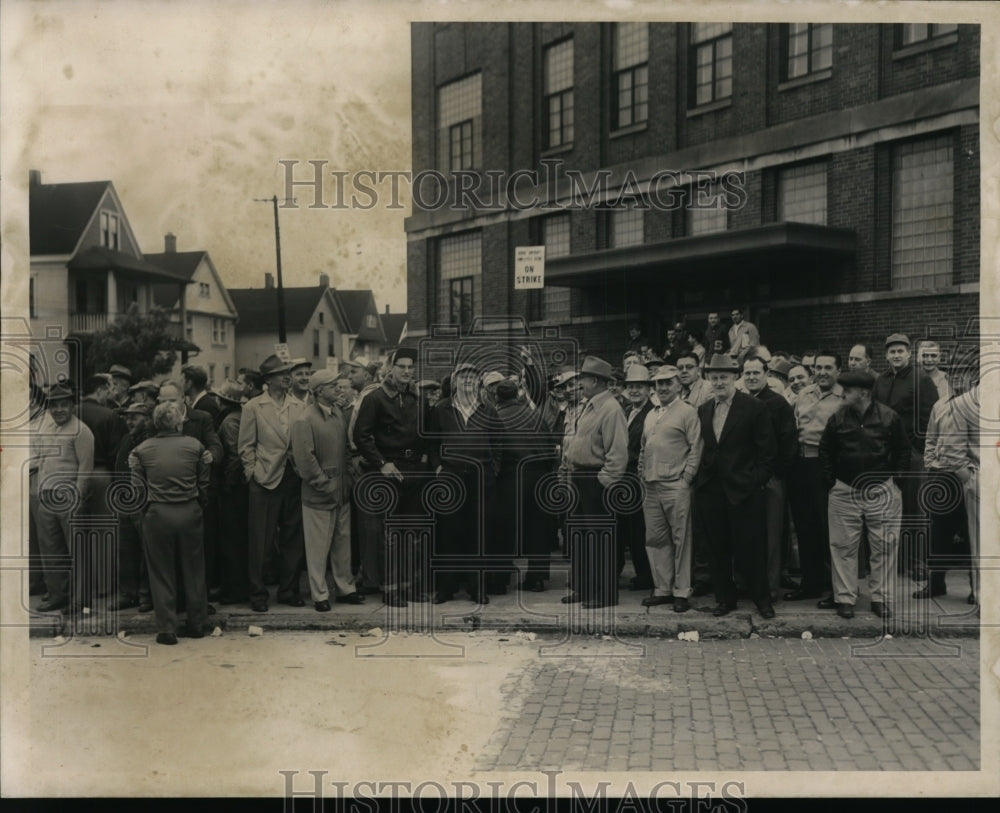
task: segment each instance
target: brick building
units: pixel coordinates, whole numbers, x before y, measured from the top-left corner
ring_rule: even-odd
[[[423,23],[412,25],[413,172],[426,177],[408,220],[408,336],[426,335],[433,324],[469,325],[477,316],[525,315],[533,333],[554,325],[592,351],[613,358],[625,344],[629,320],[640,319],[657,348],[668,325],[683,318],[694,332],[703,329],[707,313],[743,305],[771,349],[829,346],[843,353],[857,340],[878,346],[890,331],[957,339],[975,332],[979,306],[979,27],[947,24]],[[546,245],[545,290],[515,290],[515,249]],[[520,171],[519,204],[481,192],[473,205],[437,206],[447,193],[454,204],[461,186],[485,191],[491,173],[506,179]],[[447,180],[447,188],[434,192],[435,179]]]

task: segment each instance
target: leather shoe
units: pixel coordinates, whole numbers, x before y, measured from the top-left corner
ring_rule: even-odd
[[[255,612],[259,613],[268,612],[268,605],[266,601],[251,601],[251,609]]]
[[[877,616],[881,618],[889,618],[892,614],[891,610],[888,605],[887,605],[882,602],[871,601],[871,611]]]
[[[806,590],[799,588],[783,595],[783,600],[788,601],[797,601],[818,598],[822,596],[822,593],[817,591]]]
[[[147,613],[152,612],[154,608],[152,603],[147,601],[148,602],[140,602],[140,603],[137,609],[139,613]]]
[[[919,590],[912,592],[912,598],[923,600],[938,597],[946,594],[946,590],[932,590],[928,585]]]
[[[701,583],[697,583],[693,586],[692,593],[692,597],[701,597],[709,594],[712,590],[711,586],[703,582]]]
[[[399,591],[388,591],[385,595],[384,602],[387,606],[396,607],[407,607],[407,600],[401,595]]]
[[[434,595],[432,602],[434,604],[441,604],[452,600],[454,595],[445,593],[439,592]]]
[[[343,596],[336,596],[335,599],[336,603],[359,605],[364,604],[366,598],[356,591]]]
[[[50,599],[49,601],[40,603],[37,609],[41,612],[52,612],[68,608],[68,600]]]
[[[204,630],[199,628],[183,627],[177,632],[177,636],[181,637],[197,639],[204,638],[205,634]]]
[[[327,612],[331,611],[331,603],[327,600],[323,600],[314,603],[315,610],[318,612]]]
[[[642,600],[641,605],[647,607],[658,606],[660,605],[674,603],[675,600],[673,596],[648,596]]]
[[[758,605],[758,611],[762,618],[767,619],[773,619],[775,616],[775,612],[773,608],[770,604],[762,605]]]
[[[822,599],[818,602],[816,606],[820,609],[838,609],[838,604],[831,595]]]
[[[690,608],[689,600],[685,597],[675,597],[673,604],[673,611],[677,613],[682,613],[688,611]]]
[[[583,599],[576,593],[574,592],[560,599],[561,603],[566,604],[580,603]]]
[[[734,604],[719,603],[714,607],[712,612],[713,616],[719,617],[724,616],[736,609],[736,605]]]
[[[616,606],[618,602],[609,600],[590,600],[582,603],[582,607],[585,609],[597,609],[610,606]]]
[[[167,645],[175,645],[178,643],[177,636],[172,633],[158,633],[156,637],[156,643]]]
[[[781,576],[780,579],[779,586],[784,589],[792,590],[796,590],[800,589],[801,585],[788,576]]]
[[[108,609],[119,611],[136,607],[139,605],[138,598],[133,596],[124,596],[115,601],[110,604]]]
[[[519,589],[523,591],[540,592],[544,592],[546,588],[543,581],[539,580],[537,581],[524,581],[519,585]]]
[[[854,617],[854,610],[853,605],[846,603],[839,603],[837,606],[837,615],[843,618],[849,619]]]
[[[286,598],[278,598],[278,603],[289,606],[296,607],[301,607],[305,606],[305,601],[299,595]]]

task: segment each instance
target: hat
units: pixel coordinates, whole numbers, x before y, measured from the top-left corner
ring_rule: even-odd
[[[141,414],[147,417],[151,415],[152,411],[151,407],[146,404],[132,403],[127,407],[119,411],[124,415],[135,414]]]
[[[552,383],[552,388],[563,386],[577,376],[577,372],[571,369],[567,369],[555,376]]]
[[[295,358],[290,360],[290,372],[303,367],[312,367],[312,362],[306,359],[307,358]]]
[[[422,390],[425,389],[440,389],[441,387],[440,382],[432,379],[425,379],[418,382],[417,387]]]
[[[655,382],[659,380],[668,380],[676,377],[679,373],[678,368],[672,365],[662,365],[652,376],[651,380]]]
[[[871,390],[875,382],[875,377],[871,372],[855,369],[842,373],[838,376],[837,383],[844,387],[857,387]]]
[[[64,384],[58,383],[49,387],[45,394],[47,402],[51,403],[52,401],[70,399],[74,398],[74,392]]]
[[[625,377],[625,383],[650,383],[650,375],[647,367],[643,365],[631,365]]]
[[[133,379],[131,370],[123,365],[113,364],[109,369],[108,374],[113,377],[118,377],[126,379],[131,383]]]
[[[888,336],[888,337],[885,341],[885,346],[887,349],[890,345],[897,344],[903,344],[909,347],[911,343],[908,337],[904,334],[899,333],[895,333]]]
[[[513,380],[505,379],[498,383],[496,393],[498,398],[502,400],[510,400],[516,398],[518,394],[518,386]]]
[[[783,359],[779,359],[770,365],[768,370],[784,379],[787,379],[788,374],[794,365]]]
[[[454,369],[452,374],[456,374],[464,370],[470,370],[478,374],[479,370],[477,366],[470,362],[466,361],[462,361],[457,364]]]
[[[227,380],[220,387],[213,392],[218,398],[230,403],[241,404],[244,390],[240,384]]]
[[[482,384],[485,388],[504,380],[505,376],[497,371],[489,371],[483,377]]]
[[[394,365],[399,359],[408,358],[416,364],[417,360],[417,350],[414,348],[404,347],[400,347],[392,354],[392,361]]]
[[[612,371],[612,376],[613,380],[620,383],[626,380],[625,374],[621,368],[615,367]]]
[[[651,364],[660,364],[660,365],[665,363],[664,359],[654,354],[644,363],[647,367]]]
[[[366,357],[362,356],[355,359],[345,362],[344,366],[353,367],[366,370],[373,379],[376,377],[379,369],[379,364],[371,361]]]
[[[311,374],[308,385],[309,389],[314,392],[321,387],[333,383],[338,379],[338,375],[332,370],[323,368],[316,371]]]
[[[289,372],[292,366],[284,362],[276,355],[271,355],[264,360],[260,365],[259,372],[265,377],[280,373]]]
[[[146,391],[155,394],[157,394],[159,390],[159,386],[150,380],[143,380],[129,387],[128,392]]]
[[[112,380],[112,375],[109,373],[95,373],[90,379],[100,379],[104,381],[108,384],[110,384]],[[89,381],[84,383],[86,387],[90,383]]]
[[[612,379],[612,366],[606,361],[594,356],[585,356],[579,375],[589,375],[606,380]]]
[[[717,353],[712,356],[710,363],[705,366],[704,370],[706,373],[715,372],[726,372],[738,374],[739,370],[739,366],[736,360],[727,354],[721,354]]]

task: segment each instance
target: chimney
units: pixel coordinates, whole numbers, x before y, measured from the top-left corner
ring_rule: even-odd
[[[390,308],[388,302],[385,307],[385,313],[387,316],[390,312]]]
[[[177,237],[172,233],[167,233],[164,238],[165,246],[165,253],[176,253],[176,245]]]
[[[320,287],[326,288],[330,288],[330,279],[329,275],[325,273],[321,273],[319,276],[319,283]]]
[[[40,170],[32,169],[29,172],[29,186],[37,186],[41,185],[41,174]]]
[[[268,272],[265,275],[265,289],[274,289],[274,277],[272,273]]]

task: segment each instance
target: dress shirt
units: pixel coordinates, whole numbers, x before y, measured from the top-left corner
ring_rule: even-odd
[[[731,396],[723,400],[716,400],[715,407],[713,413],[713,430],[717,442],[721,436],[732,402],[734,396]]]
[[[627,426],[623,412],[609,391],[605,390],[590,398],[582,408],[576,420],[575,434],[566,442],[565,457],[571,468],[600,468],[598,479],[606,488],[624,475],[627,466],[628,452]]]
[[[924,462],[927,469],[953,472],[968,468],[979,469],[979,434],[978,430],[979,416],[978,388],[967,393],[938,401],[932,410],[928,425],[924,454]]]
[[[796,426],[799,434],[800,445],[818,448],[820,439],[830,417],[844,404],[842,387],[836,383],[830,390],[822,391],[817,384],[810,384],[798,393],[794,405]]]

